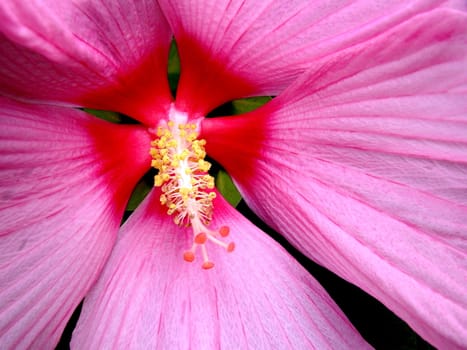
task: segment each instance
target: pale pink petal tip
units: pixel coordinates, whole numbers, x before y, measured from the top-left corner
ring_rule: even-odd
[[[148,158],[138,156],[145,139],[145,132],[138,128],[123,127],[104,122],[79,111],[64,108],[23,104],[0,98],[0,220],[1,224],[0,241],[0,342],[2,348],[21,349],[31,348],[44,349],[55,347],[73,311],[84,297],[99,274],[113,246],[126,201],[138,178],[144,174]],[[133,147],[128,150],[123,150],[123,145]],[[131,167],[135,173],[124,172]],[[99,135],[100,143],[93,137]]]
[[[190,230],[178,228],[160,205],[157,193],[152,193],[123,227],[121,237],[101,278],[86,300],[78,325],[73,335],[72,346],[76,348],[102,347],[119,348],[131,348],[137,345],[144,348],[243,348],[266,349],[293,348],[297,349],[314,348],[367,348],[368,346],[322,288],[284,250],[236,212],[220,198],[216,199],[215,218],[211,225],[218,227],[225,225],[230,227],[229,237],[237,244],[235,251],[228,253],[221,249],[209,247],[209,257],[215,265],[208,270],[202,269],[202,261],[196,258],[190,263],[183,260],[183,253],[191,243]]]

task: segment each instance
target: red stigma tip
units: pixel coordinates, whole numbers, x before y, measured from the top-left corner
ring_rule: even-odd
[[[212,269],[210,268],[214,267],[214,263],[210,261],[207,261],[202,264],[202,268],[207,270],[208,269]]]
[[[206,233],[202,232],[198,234],[194,237],[194,242],[197,244],[203,244],[207,241],[207,237]]]
[[[227,252],[232,252],[235,248],[235,244],[234,242],[230,242],[227,247],[227,249],[226,247]]]
[[[225,237],[229,235],[230,229],[228,226],[222,226],[219,230],[219,234],[223,237]]]
[[[186,251],[183,255],[183,259],[188,262],[193,262],[195,258],[195,256],[193,252],[191,251]]]

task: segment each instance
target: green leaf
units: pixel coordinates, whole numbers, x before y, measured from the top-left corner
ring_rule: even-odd
[[[230,176],[223,170],[219,170],[219,171],[216,177],[216,187],[227,201],[234,207],[238,205],[242,198],[238,190],[234,184]]]

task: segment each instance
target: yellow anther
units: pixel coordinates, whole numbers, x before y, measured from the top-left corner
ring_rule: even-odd
[[[212,178],[208,181],[207,186],[207,188],[212,189],[215,187],[214,179],[211,177]]]
[[[159,159],[153,159],[151,162],[151,166],[155,168],[158,168],[162,165],[162,161]]]
[[[163,164],[170,164],[171,162],[171,160],[169,156],[168,155],[164,155],[162,159]]]
[[[157,174],[154,178],[154,185],[155,187],[159,187],[162,186],[163,182],[164,182],[162,176],[158,175]]]
[[[196,148],[198,149],[194,149],[193,151],[197,159],[201,159],[205,158],[206,154],[204,150],[200,148]]]
[[[196,140],[196,139],[198,135],[196,132],[194,132],[190,133],[187,137],[187,140],[191,142],[195,140]]]
[[[181,187],[179,191],[180,193],[180,194],[184,195],[188,195],[191,191],[191,189],[186,187],[182,187],[182,189]]]
[[[184,149],[178,156],[180,160],[184,160],[189,156],[190,152],[186,149]]]
[[[199,159],[198,162],[198,166],[201,170],[206,172],[210,169],[211,165],[211,164],[203,159]]]

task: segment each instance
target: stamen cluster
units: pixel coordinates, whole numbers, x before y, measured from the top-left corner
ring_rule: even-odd
[[[158,172],[154,179],[154,185],[161,188],[160,202],[168,208],[167,213],[174,216],[174,221],[177,225],[186,227],[191,226],[193,230],[193,245],[184,255],[184,259],[190,262],[194,260],[196,250],[200,246],[203,259],[203,268],[208,269],[215,265],[209,260],[205,244],[209,241],[224,248],[229,252],[233,251],[235,246],[233,242],[226,243],[219,239],[227,236],[230,230],[227,226],[223,226],[216,232],[207,228],[212,220],[213,210],[213,201],[216,196],[214,190],[214,178],[207,173],[212,165],[204,159],[206,155],[205,148],[206,141],[197,139],[198,135],[196,124],[176,123],[169,121],[158,127],[156,133],[157,138],[151,142],[152,167],[156,168]]]
[[[216,195],[212,190],[214,186],[214,178],[207,173],[212,164],[204,160],[206,153],[204,148],[205,140],[197,140],[196,124],[180,124],[176,125],[171,120],[167,124],[168,128],[159,126],[157,130],[157,139],[151,142],[152,166],[160,171],[154,178],[156,188],[161,186],[162,194],[160,198],[161,204],[166,205],[168,209],[167,213],[172,216],[175,212],[174,221],[177,225],[188,226],[196,214],[204,225],[208,225],[212,219],[212,202]]]

